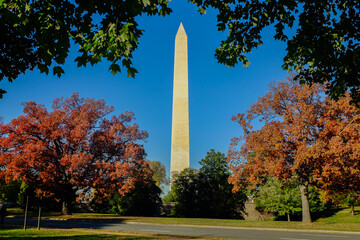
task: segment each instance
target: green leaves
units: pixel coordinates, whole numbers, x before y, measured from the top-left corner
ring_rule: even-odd
[[[198,171],[193,169],[188,168],[182,171],[177,177],[173,183],[172,189],[172,193],[169,194],[169,198],[177,200],[177,202],[174,208],[174,212],[176,216],[189,217],[200,217],[223,218],[240,218],[239,209],[242,209],[247,197],[243,191],[241,191],[234,193],[232,191],[233,186],[228,181],[230,173],[225,154],[216,151],[212,148],[200,162],[201,167]]]
[[[198,10],[200,13],[201,14],[206,14],[206,9],[203,7],[199,7]]]
[[[131,67],[129,68],[128,69],[128,77],[130,77],[134,78],[136,73],[138,73],[136,69]]]
[[[217,18],[219,31],[227,32],[227,37],[215,51],[215,55],[219,62],[231,67],[235,66],[238,62],[242,62],[244,66],[248,66],[247,59],[244,54],[261,45],[262,31],[268,27],[275,27],[276,32],[274,39],[287,42],[287,53],[284,59],[283,69],[297,71],[296,80],[307,83],[321,83],[328,82],[328,93],[332,98],[337,99],[349,89],[355,103],[360,103],[360,50],[359,46],[360,38],[359,32],[360,20],[359,14],[360,6],[357,0],[341,1],[280,1],[273,0],[261,1],[240,1],[227,0],[223,1],[205,0],[188,0],[198,6],[199,13],[212,6],[219,11]]]
[[[146,7],[146,5],[150,5],[150,0],[141,0],[144,6],[145,5]]]
[[[114,63],[110,65],[109,69],[113,75],[114,75],[119,72],[121,71],[120,66],[117,64]]]
[[[156,185],[160,187],[162,185],[168,185],[169,183],[169,182],[166,176],[166,169],[164,165],[161,162],[157,161],[148,161],[149,166],[153,173],[152,179],[154,180]]]
[[[45,64],[39,64],[38,67],[41,73],[45,73],[48,74],[49,73],[49,69],[47,65]]]
[[[269,178],[267,182],[259,187],[255,197],[255,203],[257,208],[283,216],[289,214],[298,214],[302,211],[301,204],[301,198],[299,188],[299,183],[295,181],[282,184],[280,181],[273,178]]]
[[[53,75],[57,75],[60,79],[60,77],[64,72],[64,71],[61,67],[57,66],[53,68]]]
[[[85,66],[89,63],[93,65],[104,60],[110,61],[109,71],[113,74],[120,72],[122,67],[126,68],[129,77],[135,77],[137,70],[133,68],[131,60],[139,42],[142,32],[135,19],[143,14],[167,16],[172,11],[168,6],[169,0],[142,0],[136,1],[130,0],[116,1],[106,4],[101,0],[95,0],[90,3],[83,1],[28,1],[14,1],[10,4],[0,1],[0,31],[8,33],[2,40],[0,47],[0,81],[5,78],[12,81],[27,70],[38,68],[41,73],[49,74],[49,67],[55,64],[53,74],[60,77],[64,72],[60,65],[64,64],[70,48],[70,38],[79,46],[79,55],[75,60],[78,67]]]
[[[4,91],[6,90],[0,89],[0,99],[3,98],[3,95],[8,92]]]

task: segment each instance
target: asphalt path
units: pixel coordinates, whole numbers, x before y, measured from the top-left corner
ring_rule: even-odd
[[[117,220],[95,220],[81,219],[55,220],[43,219],[41,222],[41,227],[53,228],[88,229],[93,229],[119,231],[133,232],[150,233],[173,235],[194,236],[201,237],[224,238],[238,239],[257,240],[360,240],[360,233],[356,233],[333,231],[290,230],[268,229],[228,227],[201,226],[187,225],[150,224],[146,223],[127,223]],[[24,220],[20,218],[6,218],[6,224],[22,225]],[[34,219],[28,219],[28,226],[36,226],[38,220]]]

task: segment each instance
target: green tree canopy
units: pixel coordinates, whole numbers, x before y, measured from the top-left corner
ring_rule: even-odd
[[[301,200],[299,184],[294,181],[292,182],[289,181],[287,184],[282,184],[282,182],[271,177],[268,181],[259,187],[255,197],[255,205],[261,210],[274,213],[282,216],[286,215],[289,222],[290,220],[290,216],[294,214],[301,213]]]
[[[120,195],[117,191],[109,198],[110,212],[121,215],[132,216],[154,216],[156,212],[156,204],[161,202],[160,193],[161,195],[161,190],[155,183],[151,178],[146,181],[142,182],[137,182],[132,190],[124,195]]]
[[[0,2],[0,37],[1,41],[0,48],[0,80],[7,79],[11,82],[27,70],[39,69],[43,73],[49,74],[51,65],[53,74],[59,76],[64,73],[62,67],[68,54],[72,39],[79,47],[79,55],[75,60],[78,66],[85,66],[89,63],[93,65],[105,59],[111,63],[109,69],[114,75],[121,70],[120,64],[127,70],[128,76],[134,77],[136,71],[132,66],[132,53],[137,47],[142,32],[135,19],[143,14],[164,16],[172,12],[168,5],[169,0],[134,0],[112,1],[92,0],[88,1],[78,0],[66,0],[62,1],[48,0],[42,1],[36,0],[32,1],[26,0],[22,1],[6,0]],[[0,89],[0,99],[5,92],[2,88]]]
[[[284,59],[283,68],[297,71],[297,80],[309,83],[321,83],[328,82],[328,91],[331,97],[336,99],[350,89],[354,101],[360,102],[360,35],[360,4],[358,0],[323,1],[285,0],[280,1],[272,0],[265,1],[243,0],[187,0],[198,6],[201,13],[212,7],[218,10],[218,29],[229,34],[216,51],[215,55],[220,62],[232,67],[241,61],[246,67],[249,63],[246,55],[263,43],[261,33],[267,26],[274,26],[276,30],[274,38],[287,43],[287,53]],[[172,11],[168,6],[169,0],[130,0],[105,2],[98,0],[84,1],[80,0],[64,1],[45,0],[23,1],[6,0],[0,2],[0,52],[0,80],[6,78],[11,82],[27,70],[37,69],[48,74],[52,65],[52,73],[59,76],[64,72],[62,68],[69,51],[71,40],[80,46],[79,57],[75,60],[80,67],[89,64],[96,64],[104,58],[111,63],[109,70],[114,74],[121,71],[122,66],[127,69],[128,76],[133,77],[137,71],[132,66],[132,53],[136,49],[142,32],[135,19],[143,14],[167,16]],[[294,28],[295,34],[289,34],[288,28]],[[6,92],[0,88],[0,98]]]
[[[176,178],[172,184],[171,190],[169,194],[174,198],[170,200],[177,202],[172,210],[173,214],[178,217],[189,217],[198,216],[198,202],[199,198],[197,196],[197,170],[189,168],[186,168],[177,175]]]
[[[21,180],[11,181],[8,183],[5,182],[0,180],[0,203],[3,202],[17,202],[18,200],[18,195],[20,191],[20,188],[22,184]]]
[[[333,191],[327,192],[327,198],[328,198],[337,204],[342,204],[350,207],[351,209],[351,215],[355,215],[355,206],[359,206],[360,204],[360,191],[355,189],[345,189],[342,191]]]
[[[230,173],[225,154],[218,152],[212,149],[207,153],[206,157],[199,162],[201,167],[198,171],[193,169],[186,169],[181,172],[175,180],[172,187],[173,194],[176,202],[177,202],[174,208],[175,215],[182,217],[197,217],[220,218],[241,218],[240,210],[243,208],[243,205],[246,200],[246,195],[241,191],[234,193],[232,191],[233,185],[229,184],[228,180]]]
[[[360,4],[358,0],[344,0],[312,1],[298,0],[294,1],[286,0],[279,1],[275,0],[260,1],[250,0],[188,0],[199,6],[199,12],[204,13],[207,8],[213,7],[219,11],[217,17],[219,30],[228,32],[227,37],[216,50],[215,54],[219,62],[232,67],[241,61],[247,67],[249,63],[246,55],[263,43],[261,33],[267,26],[274,26],[276,30],[274,38],[287,43],[287,53],[284,59],[283,69],[295,70],[297,74],[296,80],[308,83],[321,83],[328,82],[327,88],[329,95],[336,100],[349,89],[355,102],[360,102]],[[290,27],[295,30],[295,34],[289,32]]]
[[[148,161],[150,168],[153,172],[153,176],[152,177],[155,182],[155,184],[159,187],[162,185],[168,185],[169,183],[169,182],[166,176],[166,171],[165,167],[161,162],[157,161]]]
[[[287,220],[290,221],[291,216],[296,216],[301,215],[302,208],[301,203],[300,184],[298,180],[294,178],[286,181],[280,181],[273,177],[268,177],[267,181],[259,186],[255,192],[255,199],[254,201],[256,206],[259,210],[273,213],[279,216],[287,216]],[[309,200],[310,210],[311,214],[318,217],[322,215],[326,209],[330,206],[320,199],[320,195],[318,191],[314,186],[310,185],[309,188]]]

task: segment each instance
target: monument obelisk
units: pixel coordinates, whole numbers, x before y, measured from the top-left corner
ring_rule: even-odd
[[[181,22],[175,40],[174,74],[173,91],[173,101],[172,124],[171,156],[170,178],[170,182],[172,182],[175,175],[182,171],[184,169],[189,167],[189,114],[188,91],[188,61],[187,36],[184,28]]]

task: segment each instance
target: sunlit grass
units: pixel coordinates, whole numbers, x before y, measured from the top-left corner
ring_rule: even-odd
[[[346,208],[342,209],[339,211],[334,215],[329,217],[323,218],[318,219],[317,222],[334,223],[360,223],[360,206],[356,206],[355,209],[355,215],[353,215],[352,217],[350,208]]]
[[[90,234],[83,232],[72,232],[61,230],[46,230],[44,229],[40,231],[38,231],[35,229],[29,229],[25,231],[21,229],[12,229],[8,230],[0,229],[0,238],[11,239],[29,238],[36,239],[40,238],[43,239],[85,239],[83,240],[87,239],[91,240],[94,239],[124,239],[126,238],[121,238],[117,236],[113,236],[101,235],[89,233]]]
[[[310,223],[305,224],[299,221],[294,221],[290,222],[284,221],[261,221],[239,220],[210,219],[190,218],[186,219],[182,218],[143,218],[139,219],[134,219],[130,221],[151,223],[172,224],[197,225],[219,226],[226,227],[235,227],[258,228],[266,228],[289,229],[300,229],[323,230],[348,231],[360,231],[360,227],[359,220],[352,222],[351,221],[345,222],[331,222],[317,221]]]
[[[12,227],[8,227],[0,226],[0,238],[8,239],[10,240],[23,239],[62,240],[72,239],[79,240],[144,240],[149,240],[180,239],[215,239],[213,238],[203,238],[187,236],[180,236],[162,235],[147,233],[130,233],[115,231],[88,230],[80,229],[81,230],[51,229],[41,229],[39,232],[37,229],[33,228],[28,229],[25,231],[22,229]]]
[[[339,209],[339,211],[334,211],[334,215],[328,217],[320,218],[313,222],[314,223],[304,224],[299,221],[288,222],[284,221],[257,221],[241,220],[219,219],[191,218],[182,218],[160,217],[124,217],[112,214],[79,213],[68,216],[63,216],[47,214],[48,217],[54,217],[66,219],[77,219],[75,218],[84,219],[118,219],[119,221],[132,222],[157,223],[162,224],[172,224],[195,225],[221,226],[226,227],[238,227],[261,228],[270,228],[293,229],[331,230],[344,231],[360,231],[360,207],[355,207],[355,214],[353,217],[350,212],[350,208]]]

